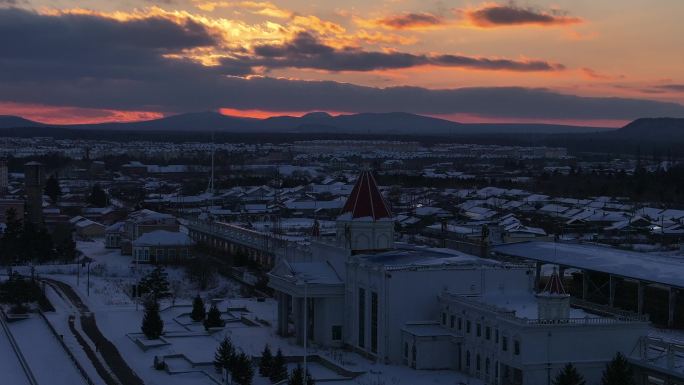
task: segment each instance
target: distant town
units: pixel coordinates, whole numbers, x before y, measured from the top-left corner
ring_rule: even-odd
[[[0,282],[3,366],[14,384],[307,384],[332,382],[342,384],[575,384],[558,380],[575,376],[595,385],[630,382],[605,382],[607,374],[637,384],[676,384],[683,381],[684,275],[684,192],[680,184],[684,168],[678,156],[666,153],[595,153],[558,147],[471,143],[455,140],[386,140],[363,138],[228,142],[224,141],[168,142],[160,135],[156,141],[79,139],[10,136],[0,138],[0,262],[4,267]]]

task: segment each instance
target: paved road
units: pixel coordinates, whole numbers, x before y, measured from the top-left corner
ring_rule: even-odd
[[[50,284],[59,292],[63,293],[70,302],[79,310],[80,314],[81,327],[87,336],[98,349],[101,356],[104,360],[109,370],[103,366],[96,354],[75,327],[73,318],[69,320],[69,326],[72,331],[100,375],[108,385],[144,385],[144,383],[123,359],[113,343],[106,339],[97,326],[95,318],[79,296],[71,286],[62,282],[50,279],[44,279]]]

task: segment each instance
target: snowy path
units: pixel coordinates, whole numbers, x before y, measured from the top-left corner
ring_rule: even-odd
[[[88,307],[81,298],[71,286],[63,282],[50,279],[45,279],[49,284],[63,294],[81,314],[80,319],[82,329],[87,337],[97,349],[99,354],[94,354],[86,341],[83,341],[83,347],[96,368],[101,367],[98,371],[108,383],[113,382],[111,378],[107,381],[105,372],[111,372],[118,380],[118,382],[128,385],[141,385],[144,383],[131,368],[130,368],[117,349],[109,340],[104,337],[98,327],[94,316]],[[107,368],[103,368],[100,359],[105,361]]]
[[[20,362],[13,349],[7,335],[5,334],[4,330],[0,330],[0,358],[0,373],[2,377],[2,382],[4,383],[16,385],[31,385],[22,367]]]
[[[36,315],[28,319],[11,323],[9,327],[35,376],[39,385],[81,385],[86,383],[76,367],[43,320]]]

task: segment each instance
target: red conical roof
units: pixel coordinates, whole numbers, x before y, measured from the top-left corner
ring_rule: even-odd
[[[562,295],[566,295],[566,293],[562,283],[562,281],[555,267],[554,270],[547,283],[544,289],[543,293],[548,294]]]
[[[378,188],[376,181],[370,171],[363,171],[360,175],[351,193],[342,209],[341,214],[351,214],[351,219],[371,217],[374,221],[385,218],[392,218],[391,212]]]

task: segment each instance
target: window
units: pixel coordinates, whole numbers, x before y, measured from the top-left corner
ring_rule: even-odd
[[[443,312],[442,315],[442,325],[446,325],[446,320],[447,316],[446,313]]]
[[[482,333],[482,328],[480,323],[477,323],[476,327],[476,331],[477,337],[481,337]]]
[[[485,363],[485,374],[488,375],[489,375],[490,371],[490,359],[488,358],[486,358]]]
[[[498,378],[499,374],[499,368],[498,361],[496,361],[495,364],[494,373],[495,371],[495,378]]]
[[[176,257],[176,249],[172,248],[168,250],[168,256],[171,260],[172,259]]]
[[[479,354],[477,354],[476,357],[476,370],[479,371],[481,370],[481,358]]]
[[[502,339],[502,350],[504,351],[508,351],[508,338],[505,336],[503,336]]]
[[[373,353],[377,353],[378,343],[378,296],[376,292],[372,292],[371,295],[371,350]]]
[[[514,354],[516,355],[520,355],[520,342],[518,340],[514,340]]]
[[[453,329],[455,325],[455,318],[452,314],[450,317],[450,328]]]
[[[407,346],[409,346],[407,342],[405,342],[404,347],[404,357],[407,358],[408,358],[408,353],[409,347]]]
[[[468,320],[466,322],[466,331],[469,335],[471,331],[471,322],[472,321]]]
[[[499,342],[499,332],[498,328],[496,329],[495,330],[495,343],[498,344]]]
[[[155,251],[157,251],[156,255],[157,253],[157,258],[163,258],[164,256],[164,249],[162,248],[160,248]]]
[[[485,329],[485,336],[486,340],[490,340],[491,338],[491,327],[487,326]]]
[[[342,338],[342,326],[340,325],[333,325],[332,328],[332,340],[335,341],[340,341]]]
[[[458,330],[461,331],[462,329],[462,319],[460,316],[458,319]]]
[[[470,351],[466,351],[466,367],[469,368],[470,368]]]

